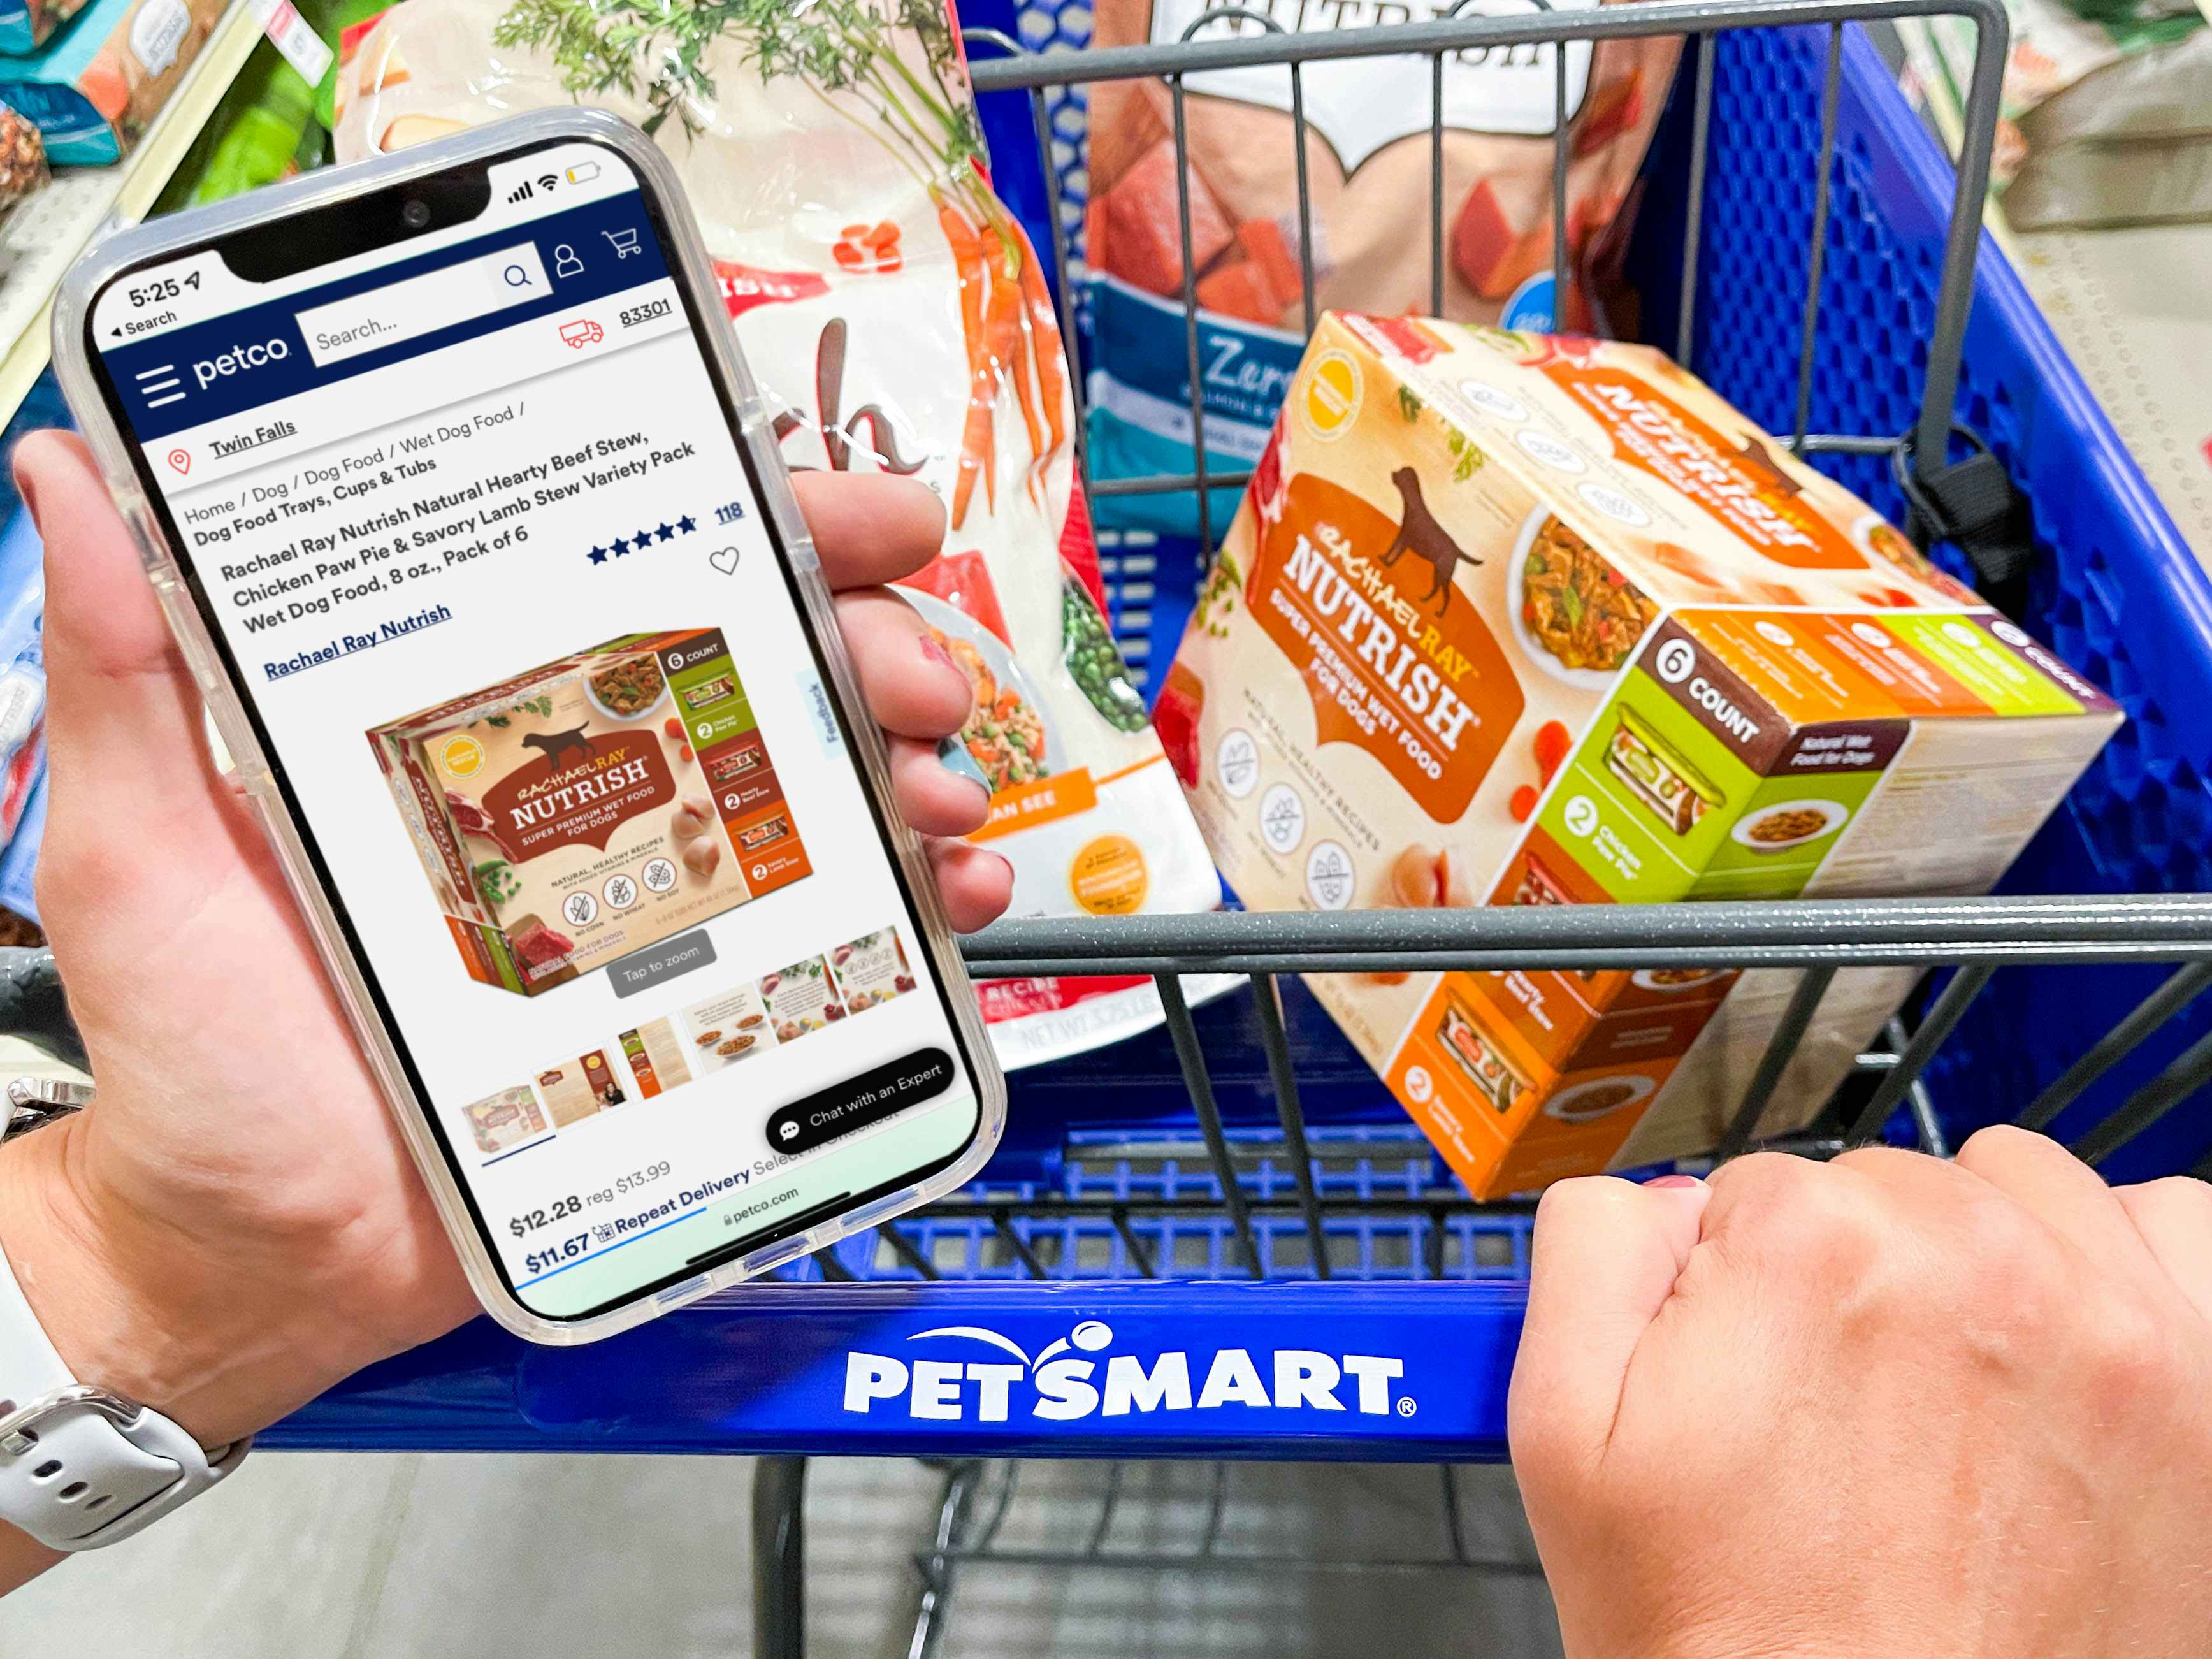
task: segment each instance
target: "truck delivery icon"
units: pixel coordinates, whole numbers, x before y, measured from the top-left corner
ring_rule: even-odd
[[[587,345],[598,343],[605,337],[603,327],[595,321],[589,319],[577,319],[562,323],[559,329],[561,338],[571,348],[580,349]]]

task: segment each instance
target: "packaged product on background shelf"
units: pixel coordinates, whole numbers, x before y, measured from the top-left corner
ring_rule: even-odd
[[[73,18],[85,0],[0,0],[0,54],[20,57],[34,52],[63,24]]]
[[[4,850],[0,850],[0,909],[27,921],[34,929],[41,926],[35,893],[35,874],[46,816],[46,782],[42,770],[33,787],[21,819]],[[0,931],[9,931],[0,923]]]
[[[1395,314],[1432,310],[1431,241],[1432,60],[1410,55],[1310,62],[1301,70],[1311,205],[1309,246],[1298,210],[1298,170],[1288,70],[1274,66],[1207,71],[1184,76],[1188,185],[1208,460],[1216,469],[1243,471],[1256,459],[1303,346],[1303,271],[1309,254],[1319,307]],[[1632,333],[1635,302],[1618,270],[1637,205],[1637,175],[1673,76],[1679,42],[1656,38],[1566,46],[1568,295],[1553,295],[1553,170],[1559,48],[1546,45],[1462,52],[1444,58],[1442,70],[1444,315],[1520,328]],[[1105,82],[1089,88],[1089,197],[1084,252],[1091,273],[1094,331],[1090,457],[1094,477],[1189,474],[1193,465],[1179,197],[1170,93],[1163,79]],[[1096,44],[1176,43],[1210,10],[1206,0],[1096,0]],[[1260,0],[1246,9],[1293,33],[1410,21],[1417,8],[1360,0],[1323,5]],[[1198,533],[1194,496],[1113,497],[1100,511],[1103,524],[1188,536]],[[1266,27],[1253,15],[1213,16],[1195,39],[1251,34]],[[1216,536],[1235,507],[1232,492],[1214,496]],[[1599,0],[1561,0],[1569,12]]]
[[[23,823],[33,793],[46,773],[44,723],[47,682],[43,654],[43,544],[28,510],[20,507],[0,535],[0,847],[11,841]]]
[[[1115,915],[1212,908],[1220,898],[1211,862],[1105,627],[1095,547],[1073,462],[1069,368],[1036,251],[992,191],[951,13],[926,3],[667,9],[622,0],[406,0],[343,31],[334,89],[336,159],[350,161],[530,107],[587,100],[654,130],[684,179],[738,332],[793,466],[916,475],[939,493],[949,512],[943,553],[906,586],[907,595],[975,687],[965,746],[995,792],[990,823],[979,836],[1015,866],[1015,915]],[[1012,1066],[1075,1052],[1158,1021],[1157,992],[1140,980],[993,983],[981,994],[1004,1062]]]
[[[35,124],[15,110],[0,104],[0,219],[43,185],[51,177],[43,138]]]
[[[55,165],[96,165],[117,161],[134,147],[179,84],[225,9],[226,0],[90,0],[67,28],[32,56],[0,61],[0,102],[21,112],[40,130],[47,159]]]
[[[1155,708],[1160,731],[1230,885],[1254,908],[1536,905],[1986,891],[2120,723],[2112,701],[1931,563],[1876,514],[1651,349],[1418,319],[1331,314],[1302,364]],[[1477,1195],[1492,1197],[1617,1163],[1701,1152],[1717,1140],[1796,976],[1698,968],[1635,971],[1322,975],[1311,988]],[[1910,969],[1843,975],[1765,1120],[1769,1133],[1805,1122],[1910,987]]]
[[[162,192],[156,213],[221,201],[307,169],[319,162],[325,135],[312,117],[315,89],[273,41],[262,41]]]

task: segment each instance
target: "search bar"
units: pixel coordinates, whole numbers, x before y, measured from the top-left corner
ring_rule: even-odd
[[[459,324],[503,308],[547,297],[551,290],[534,244],[527,242],[295,314],[312,362],[321,367]]]

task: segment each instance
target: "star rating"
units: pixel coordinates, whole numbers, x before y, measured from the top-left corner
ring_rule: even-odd
[[[640,552],[693,533],[699,528],[697,520],[687,514],[672,521],[662,520],[653,526],[639,529],[589,546],[584,552],[588,563],[596,566],[606,564],[611,558],[619,560],[635,551]]]

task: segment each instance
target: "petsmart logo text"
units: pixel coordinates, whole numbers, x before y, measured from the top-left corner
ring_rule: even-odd
[[[1148,1364],[1134,1354],[1103,1355],[1115,1334],[1102,1322],[1085,1321],[1032,1358],[1000,1333],[974,1326],[946,1326],[916,1334],[908,1342],[951,1339],[981,1344],[1012,1356],[1012,1360],[902,1358],[855,1351],[848,1352],[843,1405],[846,1412],[869,1414],[878,1401],[903,1401],[910,1419],[1006,1422],[1021,1389],[1029,1416],[1056,1420],[1241,1406],[1255,1409],[1347,1411],[1366,1415],[1411,1417],[1416,1401],[1390,1388],[1405,1372],[1398,1358],[1282,1348],[1257,1355],[1241,1346],[1218,1349],[1200,1361],[1188,1351],[1163,1351]]]

